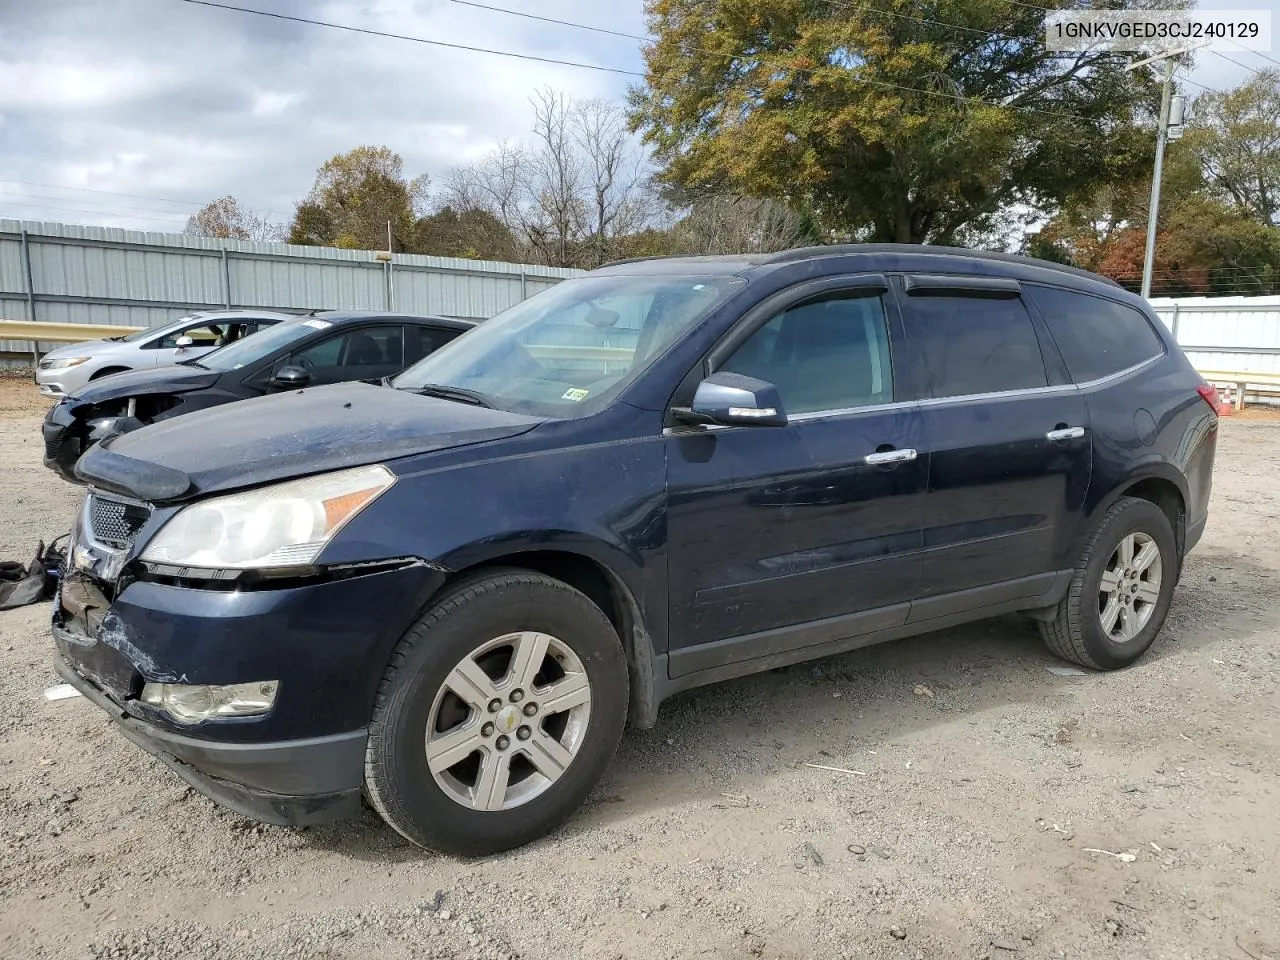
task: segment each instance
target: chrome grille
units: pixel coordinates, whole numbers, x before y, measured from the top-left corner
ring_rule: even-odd
[[[118,549],[127,549],[132,543],[137,534],[150,515],[150,507],[111,499],[90,493],[87,513],[91,536],[100,544]]]

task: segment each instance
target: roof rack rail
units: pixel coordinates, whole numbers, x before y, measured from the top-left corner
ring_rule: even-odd
[[[968,248],[932,245],[886,243],[865,243],[795,248],[761,256],[760,263],[781,263],[814,258],[855,254],[893,253],[906,254],[910,253],[992,260],[1025,266],[1031,266],[1104,282],[1117,287],[1121,286],[1117,281],[1083,269],[1054,262],[1015,254],[977,250]]]

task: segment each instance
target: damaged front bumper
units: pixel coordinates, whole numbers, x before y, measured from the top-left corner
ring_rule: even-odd
[[[228,808],[269,824],[302,825],[350,817],[360,810],[366,734],[378,683],[392,647],[415,617],[423,598],[438,586],[439,573],[421,564],[317,576],[274,586],[240,589],[228,584],[205,586],[131,578],[128,563],[103,579],[103,569],[74,546],[54,609],[52,629],[58,673],[114,720],[125,737],[154,755],[200,792]],[[184,726],[139,698],[145,683],[232,684],[277,679],[280,691],[270,713],[261,716],[211,719]]]
[[[265,823],[298,826],[354,817],[359,812],[366,731],[308,739],[270,743],[224,743],[175,734],[130,714],[128,701],[122,705],[77,670],[71,660],[59,655],[54,667],[60,676],[113,719],[124,737],[153,755],[198,791],[226,808]],[[81,642],[55,627],[54,635],[59,644]]]

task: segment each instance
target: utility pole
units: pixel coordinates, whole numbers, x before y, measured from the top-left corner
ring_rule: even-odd
[[[1170,138],[1170,116],[1173,103],[1172,87],[1176,65],[1173,58],[1206,44],[1202,42],[1190,46],[1168,51],[1137,61],[1124,69],[1131,70],[1158,61],[1164,61],[1164,75],[1162,97],[1158,126],[1156,152],[1149,206],[1141,294],[1146,299],[1150,294],[1154,261],[1164,151],[1167,142]],[[1181,136],[1182,110],[1182,98],[1178,97],[1177,111],[1177,136]]]
[[[392,220],[387,220],[388,254],[388,310],[394,310],[393,251],[392,228]]]

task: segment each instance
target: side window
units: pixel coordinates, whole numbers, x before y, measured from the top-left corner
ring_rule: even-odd
[[[293,365],[299,365],[309,368],[337,367],[346,337],[342,335],[326,339],[291,354],[286,363]]]
[[[457,331],[447,329],[413,325],[408,325],[404,328],[405,338],[405,349],[404,366],[409,366],[433,352],[457,336]]]
[[[211,347],[219,345],[228,332],[229,323],[212,323],[188,328],[171,333],[160,339],[146,345],[150,349],[174,349],[177,345],[177,340],[181,337],[190,337],[193,341],[193,345],[199,347]]]
[[[1102,298],[1051,287],[1029,287],[1030,295],[1043,316],[1060,351],[1073,380],[1083,382],[1099,379],[1132,367],[1161,354],[1164,346],[1146,317],[1136,309]]]
[[[904,302],[913,320],[908,334],[920,342],[930,381],[931,395],[936,398],[982,394],[1047,386],[1048,382],[1043,358],[1032,320],[1020,299],[917,295],[905,297]]]
[[[359,368],[400,367],[403,361],[402,328],[398,326],[364,327],[341,334],[295,352],[288,362],[316,369],[339,367],[350,372],[353,379],[363,378]]]
[[[787,413],[794,414],[851,408],[891,402],[893,393],[892,371],[885,315],[881,299],[871,296],[837,297],[805,303],[782,312],[754,332],[718,369],[743,374],[773,383],[778,388]]]

